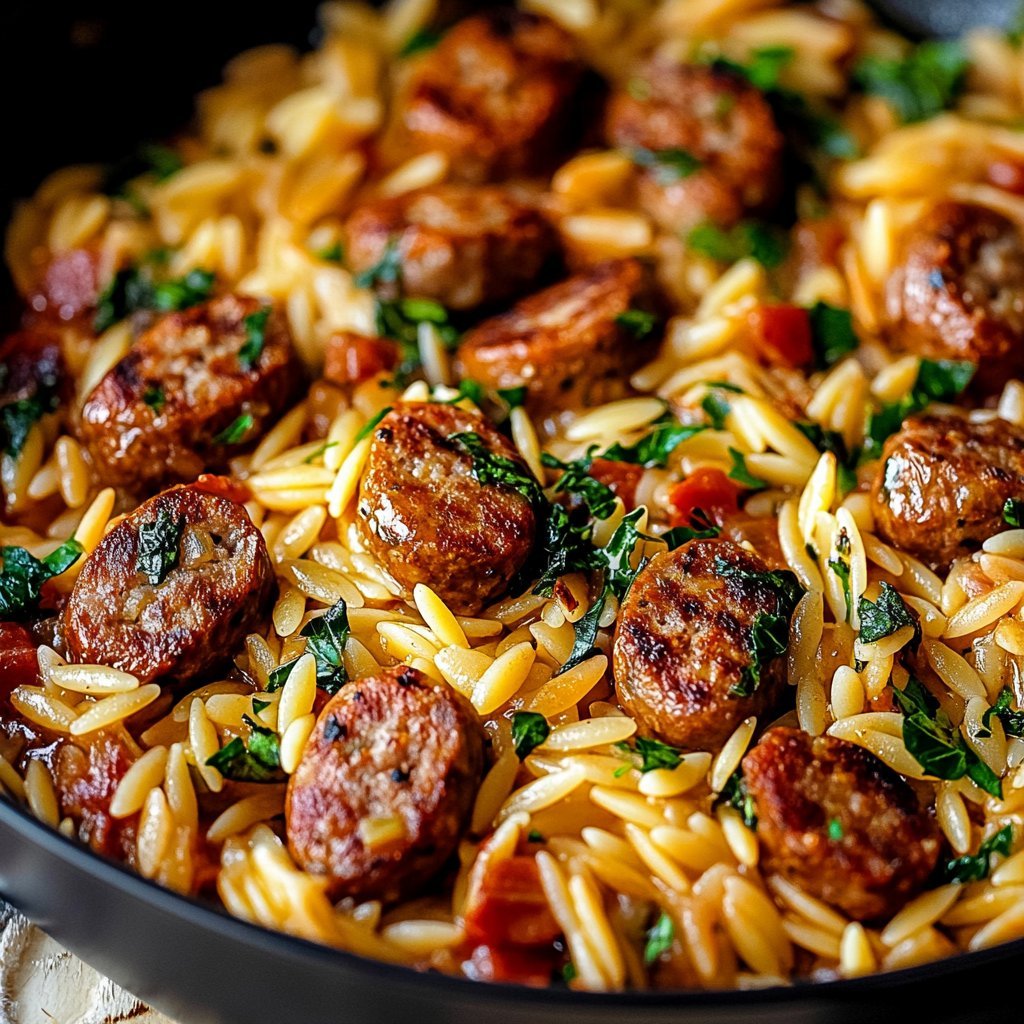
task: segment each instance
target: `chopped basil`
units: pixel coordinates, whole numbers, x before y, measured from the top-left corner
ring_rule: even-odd
[[[81,556],[84,549],[78,541],[72,539],[67,541],[41,560],[37,558],[24,548],[13,546],[0,547],[0,558],[3,564],[0,573],[0,617],[14,616],[32,612],[38,607],[42,585],[52,578],[61,574]]]
[[[278,666],[269,673],[268,680],[266,687],[266,692],[275,692],[284,686],[290,676],[298,661],[298,657],[284,664]]]
[[[860,598],[858,607],[860,622],[860,640],[865,643],[872,643],[891,635],[907,625],[914,628],[913,644],[917,644],[921,638],[921,631],[919,623],[895,588],[885,581],[880,586],[880,593],[877,601],[873,602],[864,597]]]
[[[472,473],[475,479],[484,486],[496,486],[515,491],[532,503],[537,505],[543,502],[543,496],[539,483],[517,461],[504,456],[496,455],[488,449],[478,434],[471,432],[464,432],[450,435],[447,440],[463,453],[472,458]]]
[[[828,567],[836,576],[840,580],[846,612],[846,621],[850,621],[853,609],[851,586],[851,566],[844,558],[828,560]]]
[[[605,520],[614,512],[616,503],[614,492],[605,484],[589,476],[597,446],[592,446],[586,455],[569,463],[563,462],[547,452],[542,453],[541,461],[546,468],[562,470],[562,472],[554,487],[555,493],[564,493],[575,496],[584,502],[594,518]]]
[[[213,437],[213,444],[231,445],[241,443],[254,425],[254,417],[249,413],[243,413],[224,429]]]
[[[441,38],[441,33],[424,27],[413,33],[406,41],[398,52],[399,58],[407,58],[431,50],[437,46]]]
[[[652,313],[639,309],[630,309],[615,317],[615,322],[626,330],[637,340],[643,340],[653,332],[657,324],[658,318]]]
[[[505,389],[498,389],[497,394],[510,410],[524,405],[527,397],[528,390],[526,386],[521,386]]]
[[[739,812],[746,827],[752,830],[757,830],[757,818],[753,799],[749,793],[745,778],[741,769],[737,768],[729,778],[719,795],[717,802],[726,804],[734,808]]]
[[[990,735],[990,726],[993,715],[1002,723],[1004,730],[1009,736],[1024,737],[1024,711],[1013,710],[1011,706],[1014,698],[1013,691],[1008,687],[1003,687],[994,705],[985,712],[982,717],[982,725],[986,732],[979,732],[979,737]]]
[[[709,222],[694,227],[687,237],[687,245],[693,251],[722,263],[734,263],[745,257],[751,257],[769,269],[777,267],[785,258],[788,246],[786,238],[778,229],[757,221],[745,221],[729,229],[723,229]]]
[[[574,634],[574,643],[568,659],[560,668],[558,674],[565,672],[586,660],[597,652],[596,643],[601,615],[604,609],[606,597],[603,591],[586,614],[573,624]]]
[[[344,650],[349,634],[349,627],[346,602],[340,600],[323,615],[313,619],[302,629],[301,634],[307,638],[306,651],[313,654],[316,662],[317,686],[330,695],[334,695],[348,680],[343,658]]]
[[[143,396],[144,403],[154,410],[155,415],[159,415],[166,403],[166,396],[164,390],[159,386],[150,386],[146,390]]]
[[[675,939],[675,927],[672,918],[663,911],[647,933],[643,956],[645,964],[649,966],[659,959],[663,954],[670,951]]]
[[[660,539],[664,541],[670,551],[675,549],[693,540],[702,539],[714,539],[720,535],[721,529],[710,518],[704,510],[698,508],[693,510],[690,517],[690,526],[679,526],[671,529],[662,534]]]
[[[726,429],[726,419],[731,410],[731,405],[728,401],[715,391],[709,390],[701,402],[701,407],[709,419],[712,429],[722,431]]]
[[[874,56],[863,57],[853,70],[853,81],[866,92],[882,97],[891,105],[902,123],[912,123],[933,117],[954,104],[963,89],[970,62],[960,43],[953,41],[926,41],[912,48],[903,59],[893,59]]]
[[[860,449],[849,450],[842,435],[836,431],[823,428],[819,424],[810,422],[795,422],[794,426],[803,433],[820,452],[830,452],[835,455],[837,463],[837,481],[842,492],[847,493],[857,486],[857,474],[856,469],[861,457]]]
[[[623,462],[650,468],[665,468],[671,455],[680,443],[707,429],[704,424],[689,424],[685,425],[669,421],[655,424],[654,429],[633,446],[626,446],[616,443],[606,450],[601,457],[611,461]]]
[[[255,367],[259,360],[265,344],[267,324],[271,313],[270,307],[266,307],[244,317],[243,321],[246,333],[246,340],[238,354],[239,363],[246,369],[251,369]]]
[[[255,697],[252,700],[253,714],[258,715],[269,707],[272,702],[261,700]]]
[[[550,727],[545,717],[539,713],[523,711],[516,711],[513,716],[511,728],[513,743],[515,752],[520,761],[524,760],[534,749],[545,741],[550,733]]]
[[[755,49],[746,63],[735,62],[722,57],[712,58],[712,67],[730,72],[747,80],[759,90],[766,92],[777,89],[782,71],[791,64],[797,52],[791,47],[778,45]]]
[[[747,489],[755,491],[764,489],[768,485],[765,481],[753,475],[747,468],[745,457],[739,450],[730,447],[728,451],[732,461],[732,466],[727,476]]]
[[[244,716],[243,720],[250,729],[248,748],[240,737],[236,737],[207,760],[206,765],[216,768],[226,779],[239,782],[264,783],[278,780],[280,764],[280,744],[278,736],[271,730],[261,726],[248,716]]]
[[[17,458],[21,453],[33,427],[43,416],[56,410],[58,403],[56,392],[44,382],[32,397],[15,400],[0,407],[0,443],[4,452],[13,458]]]
[[[448,401],[448,404],[454,404],[464,399],[468,399],[478,406],[483,404],[485,397],[485,392],[483,386],[474,380],[468,379],[462,379],[459,383],[456,396]]]
[[[702,166],[702,161],[686,150],[676,147],[657,150],[636,147],[629,151],[630,159],[637,165],[649,171],[659,184],[668,185],[691,176]]]
[[[539,576],[533,588],[533,593],[551,597],[556,580],[572,572],[586,573],[601,569],[605,564],[602,557],[592,543],[592,530],[587,509],[568,510],[560,503],[548,503],[541,507],[542,517]],[[577,636],[581,626],[577,623]]]
[[[449,321],[447,311],[444,306],[431,300],[419,299],[403,299],[392,301],[377,299],[375,309],[376,329],[379,336],[398,342],[401,358],[395,370],[395,383],[401,383],[421,366],[419,339],[419,324],[426,323],[433,325],[445,347],[451,349],[457,345],[460,333]]]
[[[816,364],[819,369],[829,368],[859,347],[859,340],[853,328],[852,314],[848,309],[844,309],[819,301],[808,310],[811,328]]]
[[[178,563],[180,555],[180,545],[185,523],[184,517],[174,518],[164,509],[160,509],[155,520],[139,525],[136,568],[139,573],[147,577],[150,584],[154,586],[161,584]]]
[[[635,741],[635,746],[631,746],[627,741],[615,744],[618,749],[630,755],[634,752],[639,755],[640,761],[637,766],[642,774],[661,769],[674,769],[682,763],[681,752],[676,748],[657,740],[638,736]]]
[[[789,637],[789,619],[783,616],[759,611],[755,616],[751,626],[750,641],[751,663],[744,668],[740,681],[730,688],[730,696],[745,697],[752,695],[760,685],[762,671],[772,661],[787,652]]]
[[[93,326],[96,333],[102,333],[131,314],[141,310],[154,310],[160,312],[180,311],[202,303],[210,297],[215,280],[214,272],[196,268],[180,278],[158,282],[154,281],[151,268],[128,267],[117,272],[99,296]]]
[[[344,250],[340,240],[316,251],[314,254],[317,258],[325,262],[340,264],[344,262]]]
[[[358,288],[373,288],[381,284],[396,284],[400,282],[402,275],[402,259],[396,238],[392,237],[387,242],[378,263],[356,275],[353,281]]]
[[[954,728],[945,712],[941,710],[937,701],[919,681],[911,678],[903,690],[894,687],[894,698],[904,716],[902,735],[906,747],[925,772],[937,778],[952,781],[966,776],[991,795],[1002,798],[1001,781],[967,744],[958,730]]]
[[[1004,521],[1011,527],[1018,528],[1024,526],[1024,500],[1010,498],[1004,503],[1002,513]]]
[[[987,878],[991,869],[991,859],[994,854],[1009,856],[1013,841],[1013,825],[1006,825],[980,844],[977,854],[962,856],[948,861],[943,870],[944,881],[948,883],[964,883],[981,881]]]

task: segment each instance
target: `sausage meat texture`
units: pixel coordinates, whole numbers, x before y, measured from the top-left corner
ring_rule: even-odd
[[[159,680],[176,687],[203,677],[224,662],[262,622],[275,593],[274,572],[264,540],[241,505],[196,485],[171,489],[145,502],[109,531],[85,562],[64,610],[64,625],[68,651],[73,661],[108,665],[135,675],[143,682]]]
[[[473,614],[504,593],[531,553],[537,528],[536,514],[530,501],[519,492],[498,484],[481,483],[474,474],[475,458],[451,438],[459,434],[474,434],[488,457],[508,460],[517,472],[529,478],[530,472],[511,444],[480,414],[442,403],[403,403],[393,408],[375,428],[357,502],[357,519],[363,539],[372,553],[409,595],[418,582],[430,586],[457,614]]]
[[[974,423],[957,415],[935,415],[912,417],[886,443],[872,487],[872,502],[877,533],[890,543],[932,565],[945,566],[980,547],[984,541],[1004,528],[1003,509],[1006,500],[1024,498],[1024,430],[1002,419]]]
[[[436,686],[416,669],[400,666],[346,685],[324,708],[288,786],[286,812],[288,845],[297,863],[308,872],[327,877],[330,897],[377,898],[390,902],[415,894],[450,859],[467,824],[483,770],[485,735],[476,713],[464,698],[447,686]]]
[[[463,310],[523,294],[537,277],[557,246],[554,230],[536,208],[520,200],[512,191],[499,187],[449,184],[367,202],[351,213],[346,226],[346,250],[349,268],[355,273],[364,273],[381,264],[391,249],[400,266],[399,281],[377,288],[391,298],[401,295],[434,300],[452,309]]]
[[[966,360],[979,367],[971,386],[979,394],[998,394],[1008,379],[1024,374],[1024,234],[1012,220],[988,208],[948,200],[933,207],[908,234],[900,264],[889,279],[886,301],[893,343],[928,358]]]
[[[607,110],[605,129],[609,143],[632,152],[643,168],[638,181],[638,200],[647,211],[666,231],[685,231],[706,220],[727,227],[749,213],[769,208],[781,190],[783,141],[768,103],[761,92],[732,73],[708,67],[653,62],[630,90],[614,93]]]
[[[785,685],[785,660],[777,655],[757,660],[754,630],[768,623],[764,615],[775,617],[776,632],[787,636],[792,604],[769,577],[765,561],[728,540],[695,540],[673,551],[660,553],[640,572],[622,604],[613,644],[613,667],[618,697],[624,708],[638,721],[641,731],[677,747],[694,750],[716,750],[747,716],[765,714],[777,705]]]
[[[102,481],[140,493],[151,492],[166,484],[193,480],[205,470],[221,468],[237,447],[258,437],[284,413],[301,394],[304,375],[282,312],[253,298],[227,294],[190,309],[165,315],[138,339],[126,356],[108,372],[86,399],[77,430]]]
[[[656,338],[653,332],[638,336],[625,315],[634,310],[653,312],[649,278],[641,264],[634,260],[607,261],[523,300],[506,313],[490,318],[465,334],[457,355],[456,368],[460,376],[476,381],[493,390],[527,387],[529,408],[541,417],[556,411],[598,405],[627,394],[629,375],[653,355]]]
[[[573,96],[581,71],[571,37],[550,19],[524,12],[500,9],[466,18],[449,30],[436,48],[421,59],[407,95],[398,104],[399,123],[393,133],[397,159],[405,159],[409,152],[443,152],[449,159],[449,176],[474,183],[545,171],[563,152]]]
[[[924,887],[935,868],[944,845],[937,824],[908,783],[864,749],[833,737],[813,737],[795,728],[772,728],[744,758],[741,771],[757,817],[757,834],[762,850],[762,863],[768,872],[777,874],[859,921],[886,920]]]

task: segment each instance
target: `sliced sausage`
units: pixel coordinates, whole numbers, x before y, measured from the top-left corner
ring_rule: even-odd
[[[457,355],[456,372],[493,390],[526,386],[530,408],[542,417],[562,409],[577,409],[618,398],[628,393],[628,375],[652,356],[657,338],[654,332],[640,339],[621,318],[630,310],[652,311],[654,306],[645,269],[636,260],[608,261],[519,302],[511,311],[485,321],[466,333]]]
[[[482,415],[438,402],[397,405],[376,427],[357,501],[359,527],[370,551],[410,596],[417,582],[429,585],[456,613],[472,615],[505,592],[531,553],[537,526],[533,503],[517,491],[497,484],[482,484],[474,474],[474,458],[449,438],[458,433],[475,433],[489,455],[512,461],[518,471],[529,478],[529,471],[514,448]]]
[[[570,36],[552,21],[530,13],[499,9],[469,17],[457,24],[421,62],[404,103],[400,104],[399,146],[416,152],[441,151],[449,156],[451,176],[474,183],[546,170],[564,149],[570,103],[581,71]]]
[[[988,208],[946,200],[932,208],[907,236],[899,268],[888,279],[887,308],[894,343],[929,358],[967,360],[979,366],[972,387],[980,394],[997,394],[1008,379],[1024,374],[1024,237],[1019,227],[1007,217]]]
[[[66,606],[64,624],[69,655],[76,662],[106,664],[135,675],[144,682],[163,678],[179,687],[208,673],[227,660],[235,648],[259,625],[274,595],[274,574],[264,540],[242,506],[199,485],[169,490],[144,503],[110,530],[85,562]]]
[[[522,294],[536,278],[556,247],[555,232],[542,215],[505,188],[444,185],[369,202],[357,208],[348,219],[346,252],[350,269],[359,273],[377,265],[392,246],[401,263],[400,281],[383,289],[389,298],[401,295],[432,299],[452,309],[462,310]]]
[[[742,763],[743,778],[754,805],[763,866],[859,921],[885,920],[922,889],[935,868],[943,846],[935,819],[904,780],[864,749],[845,741],[825,736],[815,738],[799,729],[774,728],[747,754]]]
[[[656,61],[641,78],[643,90],[619,91],[610,100],[606,118],[606,136],[611,144],[632,151],[643,167],[638,184],[638,198],[645,209],[666,231],[684,231],[705,220],[728,227],[748,213],[768,209],[780,194],[783,142],[770,107],[761,92],[732,73],[707,66],[682,66]],[[688,156],[697,161],[693,169],[681,162]]]
[[[1001,514],[1007,498],[1024,498],[1024,430],[1002,419],[974,423],[954,415],[926,415],[907,419],[899,432],[888,439],[871,489],[876,531],[894,546],[933,565],[944,566],[979,547],[987,539],[1006,527]]]
[[[140,337],[127,355],[110,370],[86,399],[77,430],[104,482],[142,494],[168,483],[191,481],[206,469],[218,469],[242,446],[261,435],[299,395],[304,376],[282,312],[250,297],[226,295],[185,311],[166,315]]]
[[[785,686],[785,662],[780,656],[754,662],[753,626],[760,615],[780,616],[787,624],[793,606],[767,576],[766,562],[727,540],[695,540],[675,550],[657,555],[637,577],[621,607],[613,645],[613,667],[619,701],[638,722],[643,731],[677,747],[694,750],[717,750],[747,716],[760,716],[777,705]]]
[[[390,902],[412,894],[438,873],[454,852],[466,825],[483,771],[485,736],[474,709],[452,688],[435,685],[419,671],[401,666],[347,685],[325,706],[288,787],[286,813],[288,845],[298,865],[312,874],[326,877],[331,898],[381,899]]]

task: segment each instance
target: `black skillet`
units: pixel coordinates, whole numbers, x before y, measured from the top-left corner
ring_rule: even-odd
[[[626,1020],[668,1024],[759,1021],[768,1024],[839,1024],[911,1019],[980,1024],[1020,1018],[1019,971],[1024,970],[1024,940],[909,970],[857,980],[750,992],[587,995],[554,989],[542,991],[478,984],[386,966],[250,926],[205,905],[176,896],[69,841],[0,798],[0,894],[90,964],[182,1024],[538,1024],[621,1024]],[[160,137],[187,120],[194,92],[215,80],[222,62],[245,47],[264,42],[307,42],[315,4],[305,2],[271,5],[184,1],[155,4],[132,2],[43,3],[8,0],[0,11],[0,40],[5,101],[1,206],[28,192],[45,171],[72,162],[104,159],[125,151],[141,138]],[[918,35],[955,35],[971,24],[1005,24],[1016,5],[998,0],[890,0],[882,5],[893,22]]]

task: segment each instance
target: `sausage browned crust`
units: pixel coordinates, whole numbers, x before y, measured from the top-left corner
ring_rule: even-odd
[[[642,731],[675,746],[693,750],[716,750],[747,716],[762,714],[777,705],[785,684],[785,660],[777,656],[760,665],[758,680],[750,678],[754,667],[752,629],[759,614],[790,616],[778,592],[763,576],[769,569],[759,557],[726,540],[695,540],[673,551],[658,554],[638,576],[621,606],[613,647],[613,670],[620,703],[638,722]]]
[[[126,356],[111,369],[88,397],[81,412],[78,432],[104,482],[139,492],[150,492],[165,484],[192,480],[205,470],[219,468],[241,446],[258,437],[284,413],[300,392],[303,374],[282,312],[249,297],[226,295],[188,310],[165,315],[138,339]]]
[[[65,609],[64,626],[69,653],[73,661],[108,665],[136,675],[143,682],[159,679],[175,687],[200,678],[227,660],[231,654],[260,623],[274,594],[274,573],[262,534],[256,529],[242,505],[197,486],[173,488],[144,503],[109,531],[85,562]],[[160,552],[166,552],[166,562],[159,564]],[[162,581],[150,582],[166,570]]]
[[[432,187],[395,197],[373,200],[357,208],[348,219],[346,252],[349,266],[355,272],[365,271],[377,265],[392,246],[401,264],[400,281],[377,288],[393,298],[398,294],[435,300],[452,309],[462,310],[522,294],[536,278],[556,247],[555,233],[543,216],[508,190],[494,186],[475,187],[455,184]]]
[[[937,824],[906,782],[866,750],[845,741],[829,737],[812,737],[798,729],[772,728],[743,760],[742,768],[747,790],[753,800],[764,868],[797,884],[801,889],[839,908],[856,921],[883,920],[899,909],[922,888],[934,870],[943,846]]]
[[[326,876],[331,897],[378,898],[390,902],[412,894],[437,873],[454,852],[468,820],[484,765],[484,731],[471,705],[449,687],[435,685],[419,671],[400,666],[346,685],[324,708],[288,787],[286,817],[289,848],[298,865],[312,874]]]
[[[907,236],[900,268],[890,276],[887,292],[887,306],[894,343],[929,358],[968,360],[979,367],[972,386],[980,394],[998,393],[1009,378],[1024,374],[1024,236],[1016,223],[989,208],[945,200],[931,209]]]
[[[611,98],[606,117],[606,134],[611,144],[636,152],[646,166],[639,178],[639,202],[668,232],[686,230],[705,220],[728,227],[747,213],[768,208],[780,191],[783,141],[770,107],[760,91],[731,73],[706,66],[681,66],[655,61],[641,78],[643,90],[620,91]],[[692,171],[681,163],[688,155],[698,162]]]
[[[956,415],[929,415],[910,418],[886,443],[871,490],[877,532],[894,546],[936,566],[944,566],[978,548],[987,539],[1006,527],[1001,514],[1007,498],[1024,498],[1024,430],[1002,419],[973,423]]]
[[[467,18],[448,31],[438,46],[423,58],[410,90],[400,110],[399,146],[417,151],[442,151],[450,158],[450,175],[461,180],[475,182],[543,171],[553,164],[563,150],[570,104],[580,72],[572,38],[548,18],[524,12],[500,9]]]
[[[653,309],[645,267],[635,260],[607,261],[523,300],[506,313],[490,318],[465,334],[457,355],[456,372],[493,390],[525,386],[528,391],[528,406],[541,417],[561,409],[576,409],[621,397],[628,392],[628,376],[654,354],[655,333],[639,338],[621,318],[632,309],[649,310]]]
[[[408,403],[395,406],[376,427],[358,497],[357,510],[361,532],[372,553],[409,595],[417,583],[427,583],[456,613],[472,615],[503,593],[531,554],[537,525],[532,503],[517,491],[495,484],[482,484],[474,474],[474,459],[449,438],[460,433],[475,433],[489,454],[512,461],[524,476],[530,473],[512,445],[479,414],[441,403]]]

